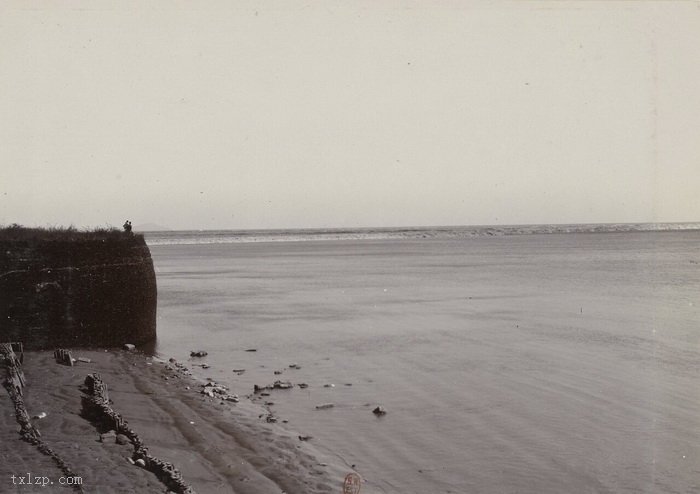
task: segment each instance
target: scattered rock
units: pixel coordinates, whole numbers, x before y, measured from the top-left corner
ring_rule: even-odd
[[[105,433],[101,434],[100,435],[100,441],[104,443],[107,442],[111,442],[115,440],[117,436],[117,433],[113,430],[111,430]]]
[[[245,371],[245,369],[233,369],[233,372],[238,374],[239,375],[243,374]]]
[[[254,385],[254,393],[258,393],[265,390],[280,389],[290,389],[294,386],[291,382],[287,381],[282,381],[278,380],[271,385],[267,385],[263,386],[259,385]]]
[[[293,363],[289,365],[289,368],[295,369],[299,369],[301,368],[297,363]]]
[[[249,349],[244,350],[247,352],[257,352],[257,349],[253,348]]]
[[[204,357],[208,355],[208,352],[200,350],[198,351],[191,351],[190,353],[190,357]]]
[[[280,375],[284,372],[281,370],[275,370],[274,373],[276,375]]]
[[[78,362],[85,363],[92,363],[92,360],[88,358],[84,357],[78,357],[77,360]]]
[[[300,441],[306,441],[310,440],[313,436],[309,435],[299,435],[298,437]]]
[[[236,395],[229,395],[224,399],[227,401],[237,403],[239,402],[239,397]]]
[[[336,386],[333,384],[324,384],[323,388],[332,388]]]
[[[335,407],[333,403],[326,403],[324,404],[320,404],[315,407],[317,410],[328,409]]]
[[[378,406],[372,411],[375,415],[380,416],[384,415],[388,412],[382,406]]]
[[[32,418],[35,419],[42,419],[46,417],[48,415],[44,412],[42,412],[38,414],[33,416]]]
[[[352,383],[345,383],[345,386],[349,386],[348,387],[352,386]]]
[[[134,460],[130,457],[128,457],[126,458],[129,463],[133,465],[135,464]]]
[[[146,465],[144,460],[140,458],[134,461],[135,465],[139,466],[143,468],[145,468]]]
[[[302,389],[305,389],[309,387],[310,386],[306,383],[299,383],[297,386]]]
[[[202,385],[201,395],[203,394],[213,398],[216,395],[224,396],[228,395],[228,389],[226,386],[220,385],[212,381]]]
[[[136,348],[134,344],[132,344],[126,343],[128,344],[124,344],[123,348],[128,351],[135,351]]]

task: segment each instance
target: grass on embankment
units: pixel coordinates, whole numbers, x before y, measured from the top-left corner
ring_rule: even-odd
[[[103,227],[79,230],[73,226],[64,227],[31,228],[15,224],[7,226],[0,225],[0,241],[89,241],[112,240],[123,240],[126,236],[140,238],[144,237],[140,234],[125,233],[125,231],[112,227]]]

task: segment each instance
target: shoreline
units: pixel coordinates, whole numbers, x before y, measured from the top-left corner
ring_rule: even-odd
[[[162,360],[139,353],[115,350],[75,350],[72,357],[90,359],[90,363],[78,361],[73,367],[56,363],[52,351],[26,351],[23,366],[25,378],[24,401],[31,417],[46,412],[46,418],[31,420],[45,442],[55,450],[82,480],[84,492],[166,492],[166,487],[154,474],[128,462],[134,446],[110,441],[101,442],[99,426],[82,415],[81,403],[86,394],[81,390],[87,375],[98,372],[106,384],[112,407],[142,439],[150,454],[175,466],[196,493],[274,494],[321,493],[341,491],[344,476],[351,471],[344,466],[338,465],[287,429],[265,420],[265,409],[242,396],[238,404],[200,393],[205,383]],[[71,488],[54,485],[27,488],[15,483],[11,476],[44,476],[55,481],[62,475],[52,461],[20,438],[10,398],[4,390],[0,403],[0,441],[7,446],[0,455],[0,491],[5,492],[48,492],[53,491],[70,492]]]

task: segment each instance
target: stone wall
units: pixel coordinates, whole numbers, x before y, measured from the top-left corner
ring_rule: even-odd
[[[0,341],[22,341],[27,349],[118,346],[127,343],[139,344],[154,339],[156,335],[156,317],[157,293],[155,273],[149,249],[141,235],[121,234],[103,238],[37,239],[0,241]]]

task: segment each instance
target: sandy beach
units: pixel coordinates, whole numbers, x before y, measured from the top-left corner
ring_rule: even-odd
[[[24,400],[30,416],[46,413],[45,418],[32,420],[41,433],[43,439],[71,468],[81,479],[84,492],[106,493],[117,492],[165,492],[166,488],[154,474],[128,461],[133,449],[131,443],[119,444],[112,438],[101,443],[99,426],[81,415],[81,400],[85,395],[83,385],[86,375],[97,372],[107,385],[114,410],[121,414],[142,439],[152,455],[174,464],[195,492],[256,494],[341,492],[345,470],[326,461],[320,462],[312,445],[260,417],[261,410],[243,398],[239,404],[201,395],[202,383],[186,375],[167,362],[140,354],[121,351],[73,351],[73,356],[89,359],[91,363],[77,362],[73,367],[56,363],[52,352],[25,352],[23,367],[27,383],[24,392]],[[11,400],[3,390],[0,406],[0,443],[4,446],[0,452],[0,492],[71,492],[74,488],[60,485],[64,480],[54,461],[20,438]]]

